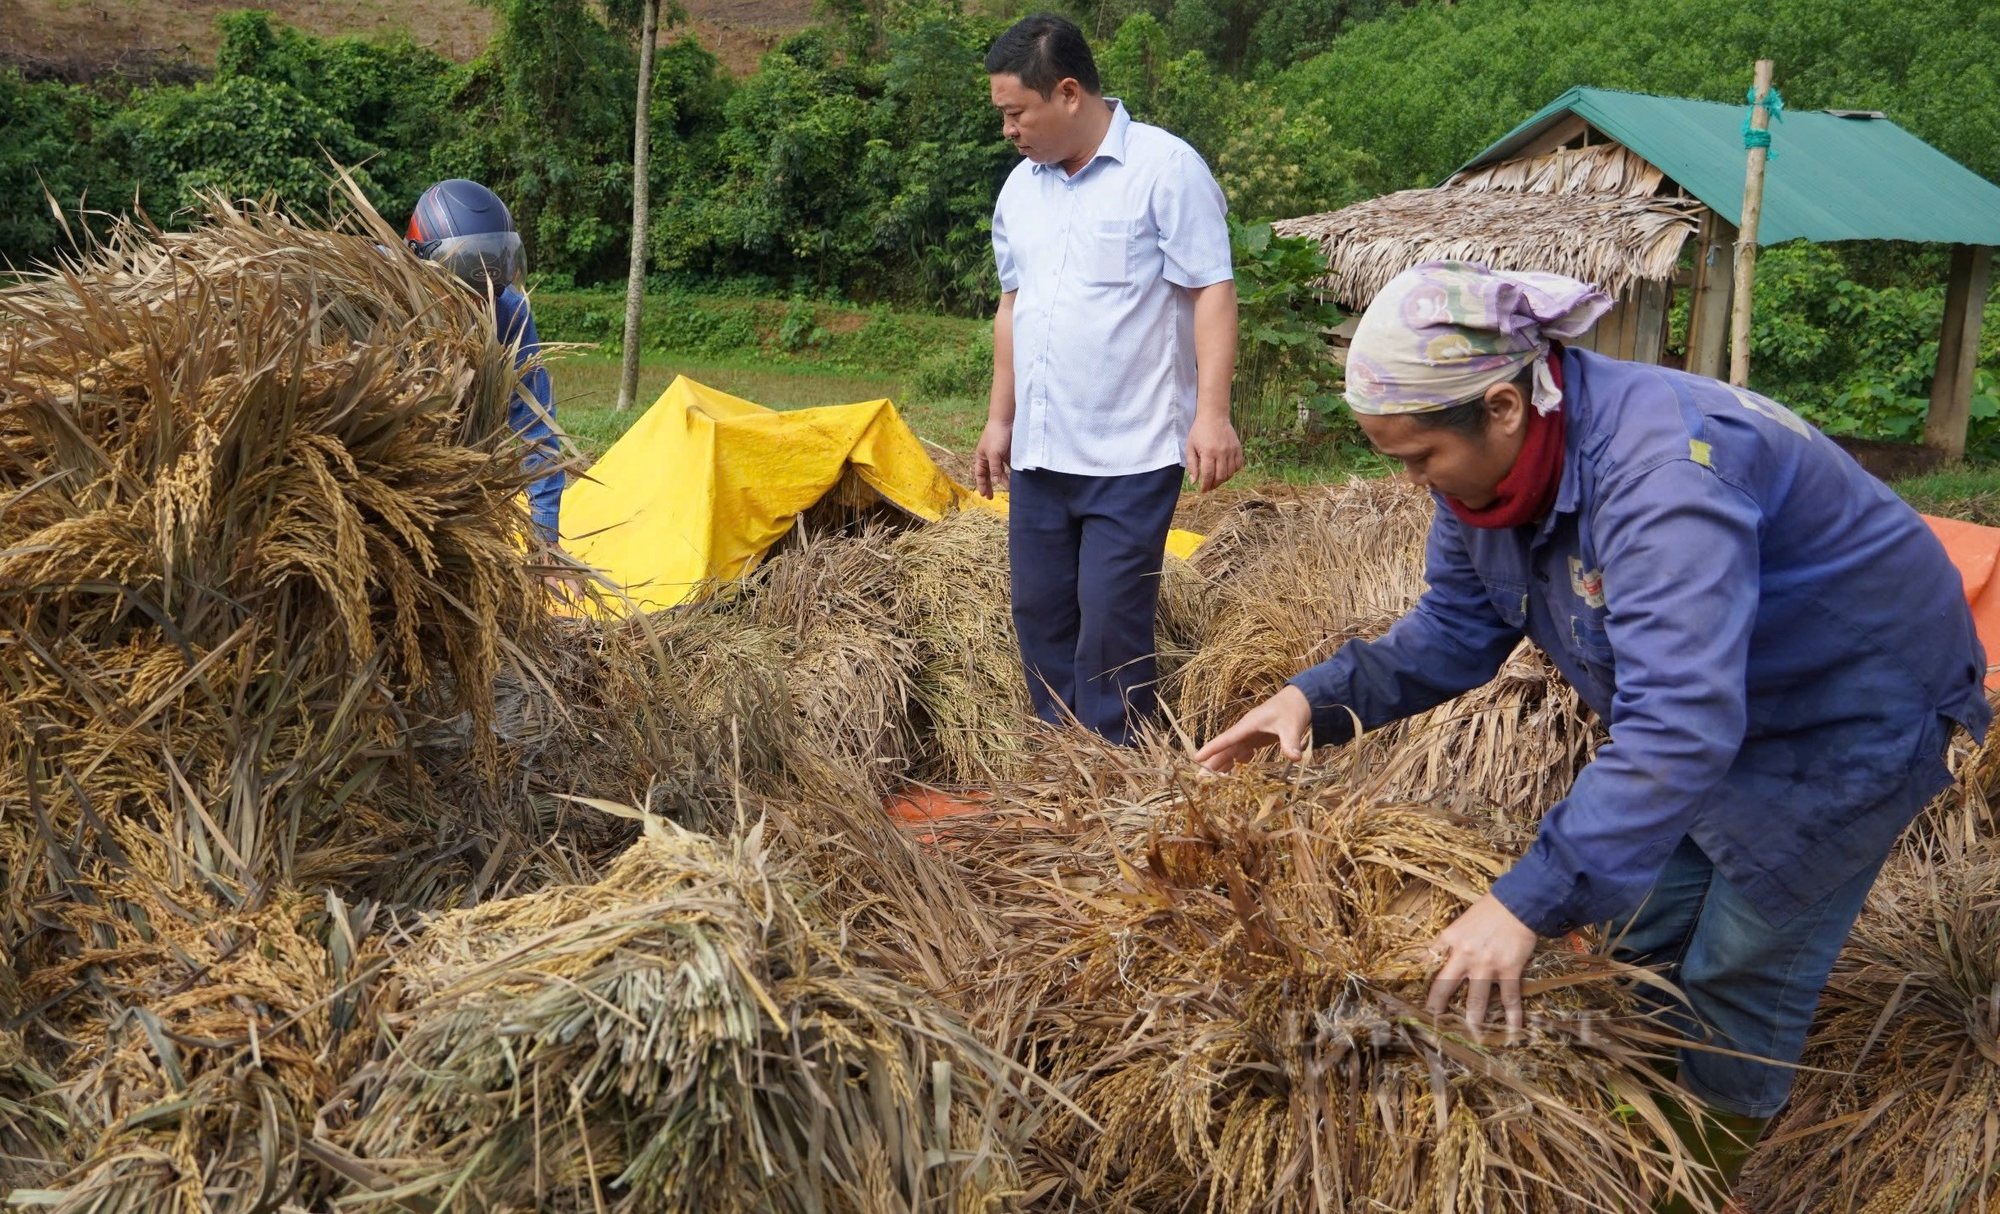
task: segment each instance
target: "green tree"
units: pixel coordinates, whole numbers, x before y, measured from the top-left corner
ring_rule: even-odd
[[[1266,84],[1239,84],[1216,69],[1199,51],[1173,56],[1168,30],[1150,13],[1141,13],[1128,19],[1098,58],[1107,93],[1121,97],[1136,118],[1159,125],[1187,140],[1208,162],[1236,215],[1251,219],[1281,218],[1337,208],[1370,195],[1367,182],[1378,174],[1372,158],[1344,143],[1332,122],[1319,109],[1289,110],[1276,102]]]
[[[95,206],[117,205],[119,190],[106,177],[95,150],[96,129],[113,111],[108,100],[89,90],[61,82],[29,82],[14,68],[0,68],[0,266],[25,266],[48,257],[60,246],[61,228],[48,202],[52,198],[65,212],[71,225],[78,223],[77,211],[86,199]]]
[[[585,282],[615,278],[624,269],[630,205],[631,138],[636,78],[636,48],[586,0],[493,0],[499,27],[485,54],[455,79],[442,104],[449,133],[434,150],[429,164],[434,177],[463,176],[484,182],[506,200],[522,231],[532,269]]]
[[[1782,0],[1754,7],[1729,0],[1661,0],[1641,5],[1614,0],[1483,0],[1476,4],[1426,4],[1352,27],[1324,52],[1275,76],[1271,96],[1290,113],[1318,112],[1352,145],[1375,157],[1377,191],[1434,184],[1483,147],[1571,86],[1586,85],[1741,103],[1755,58],[1774,58],[1779,86],[1793,108],[1875,107],[1989,179],[2000,176],[2000,9],[1979,0]]]
[[[446,100],[463,69],[402,34],[378,41],[351,37],[319,38],[273,23],[270,13],[248,10],[221,15],[217,20],[221,38],[216,67],[216,79],[249,78],[291,88],[355,132],[356,137],[377,150],[366,168],[382,192],[385,215],[397,224],[404,220],[417,195],[431,182],[431,158]]]
[[[329,159],[357,167],[380,151],[357,135],[352,126],[286,84],[239,76],[188,87],[168,86],[142,91],[130,106],[107,122],[100,138],[101,155],[124,166],[136,178],[139,203],[160,222],[193,205],[202,193],[217,191],[246,199],[272,196],[294,207],[321,209],[328,207]],[[381,195],[368,169],[355,168],[357,180],[375,201]]]
[[[909,268],[909,280],[896,294],[946,308],[985,310],[999,295],[990,242],[992,205],[1019,155],[1001,135],[983,64],[984,51],[998,29],[939,8],[912,18],[891,36],[878,124],[881,130],[869,152],[886,190],[873,236],[884,253]]]

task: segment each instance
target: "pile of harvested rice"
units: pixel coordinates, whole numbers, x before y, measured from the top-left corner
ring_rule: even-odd
[[[1791,1103],[1753,1159],[1746,1178],[1752,1208],[1814,1214],[1967,1214],[2000,1208],[2000,841],[1986,838],[1970,849],[1894,855],[1881,874],[1823,996]]]
[[[0,948],[19,985],[6,993],[11,1074],[34,1089],[11,1131],[60,1148],[14,1165],[39,1204],[62,1210],[252,1210],[327,1192],[327,1174],[305,1158],[306,1127],[373,1038],[364,1007],[368,915],[342,909],[370,896],[448,904],[475,883],[493,836],[532,827],[492,818],[498,797],[446,805],[418,741],[462,722],[452,775],[464,787],[498,787],[505,767],[492,692],[502,671],[533,679],[545,615],[518,490],[530,479],[505,417],[520,376],[485,303],[413,257],[365,203],[331,232],[217,201],[199,227],[173,235],[125,223],[68,265],[0,292],[0,677],[0,855],[7,869]]]
[[[950,1011],[912,988],[853,964],[795,874],[769,852],[761,825],[722,842],[651,818],[642,837],[595,886],[558,888],[445,916],[397,960],[407,1011],[385,1024],[386,1055],[355,1083],[356,1118],[338,1131],[348,1173],[364,1179],[348,1208],[402,1210],[414,1199],[428,1208],[640,1212],[694,1210],[852,1213],[993,1209],[1016,1189],[1009,1129],[1031,1123],[1014,1069],[976,1040]]]
[[[1005,522],[981,510],[920,527],[837,493],[744,586],[681,610],[613,623],[547,620],[516,494],[527,478],[503,421],[518,376],[483,304],[413,259],[365,207],[332,233],[221,205],[185,236],[126,227],[62,272],[0,292],[0,782],[0,1014],[0,1178],[22,1203],[73,1212],[383,1209],[726,1210],[1451,1211],[1635,1210],[1688,1175],[1661,1137],[1650,1051],[1664,1049],[1602,958],[1547,949],[1532,968],[1533,1032],[1505,1045],[1420,1013],[1425,944],[1519,849],[1601,735],[1548,662],[1524,646],[1493,684],[1295,772],[1209,780],[1163,749],[1118,751],[1032,726],[1009,612]],[[1887,869],[1825,998],[1796,1099],[1751,1172],[1768,1206],[1810,1214],[1967,1214],[2000,1201],[2000,855],[1993,840],[2000,743],[1957,754],[1961,777]],[[1345,639],[1378,634],[1420,594],[1429,499],[1397,481],[1360,482],[1235,506],[1191,563],[1168,561],[1161,594],[1162,693],[1187,737],[1206,737]],[[911,777],[980,789],[986,812],[900,831],[880,811],[881,795]],[[712,832],[617,821],[575,799],[611,796]]]
[[[1645,1056],[1662,1048],[1659,1033],[1635,1014],[1605,961],[1551,947],[1529,969],[1533,1029],[1522,1044],[1477,1043],[1462,1021],[1434,1021],[1421,1011],[1426,945],[1506,864],[1475,821],[1382,799],[1337,761],[1287,782],[1267,775],[1205,780],[1162,751],[1138,755],[1076,752],[1067,767],[1017,789],[998,789],[989,814],[933,824],[940,857],[1009,935],[946,992],[989,1039],[1064,1090],[1077,1107],[1055,1111],[1024,1162],[1029,1187],[1050,1209],[1264,1211],[1383,1208],[1402,1211],[1638,1209],[1689,1165],[1654,1134],[1663,1087]]]
[[[504,419],[518,375],[483,303],[408,256],[372,212],[354,218],[355,231],[314,231],[265,212],[216,204],[202,227],[169,236],[125,225],[73,266],[0,293],[0,557],[0,658],[11,692],[0,713],[0,841],[11,871],[9,924],[27,922],[42,889],[67,902],[65,863],[89,877],[106,842],[197,857],[190,879],[233,901],[272,882],[347,883],[433,825],[396,814],[401,741],[428,718],[468,714],[475,742],[467,761],[493,772],[491,687],[504,662],[527,660],[541,630],[538,583],[521,557],[527,523],[514,497],[527,476]]]
[[[1213,736],[1252,706],[1279,690],[1291,676],[1331,655],[1347,638],[1377,635],[1415,603],[1422,590],[1423,550],[1431,513],[1430,498],[1403,481],[1352,481],[1316,496],[1281,502],[1249,501],[1193,555],[1190,571],[1204,584],[1198,593],[1170,586],[1165,628],[1194,655],[1179,666],[1164,695],[1181,727],[1196,736]]]

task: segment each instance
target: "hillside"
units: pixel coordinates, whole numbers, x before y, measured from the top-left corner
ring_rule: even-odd
[[[222,12],[251,6],[270,9],[281,22],[318,35],[375,35],[408,32],[419,42],[461,62],[475,56],[485,46],[494,25],[493,10],[469,0],[221,0],[180,0],[168,5],[137,0],[0,0],[0,63],[12,63],[31,75],[79,80],[108,75],[185,78],[208,68],[216,45],[215,17]],[[813,0],[684,0],[694,35],[740,76],[751,71],[764,51],[811,20]]]

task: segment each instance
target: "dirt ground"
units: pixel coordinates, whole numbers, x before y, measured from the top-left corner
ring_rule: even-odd
[[[222,12],[245,7],[247,0],[176,0],[166,4],[129,0],[0,0],[0,63],[11,63],[34,76],[86,80],[110,74],[139,79],[188,79],[210,68],[216,43],[215,18]],[[493,30],[493,10],[465,0],[261,0],[283,22],[318,35],[386,35],[402,32],[456,60],[467,61],[483,50]],[[691,22],[666,33],[667,40],[693,34],[740,76],[753,69],[761,55],[783,37],[811,22],[813,0],[682,0]]]

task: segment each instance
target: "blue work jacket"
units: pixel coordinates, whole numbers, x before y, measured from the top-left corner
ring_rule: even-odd
[[[1512,529],[1473,529],[1439,503],[1427,543],[1427,589],[1415,609],[1375,642],[1353,642],[1294,680],[1314,707],[1315,741],[1334,744],[1351,736],[1350,708],[1366,729],[1430,708],[1490,680],[1523,634],[1533,639],[1609,727],[1609,740],[1543,821],[1532,847],[1492,888],[1522,923],[1547,936],[1634,911],[1681,840],[1691,836],[1727,880],[1773,923],[1779,925],[1884,855],[1902,829],[1949,778],[1942,755],[1952,721],[1982,737],[1991,715],[1982,688],[1985,664],[1958,573],[1921,517],[1817,430],[1774,401],[1703,377],[1569,349],[1562,354],[1567,446],[1556,504],[1543,523]]]
[[[496,329],[503,344],[515,344],[517,369],[541,351],[529,301],[519,289],[509,286],[495,298]],[[550,464],[559,459],[559,449],[550,426],[523,395],[517,392],[510,402],[509,424],[531,448],[524,462],[530,471]],[[557,471],[535,480],[527,490],[532,521],[542,541],[553,544],[558,536],[558,514],[565,481],[564,473]],[[538,365],[523,378],[527,392],[549,419],[555,417],[548,370]]]

